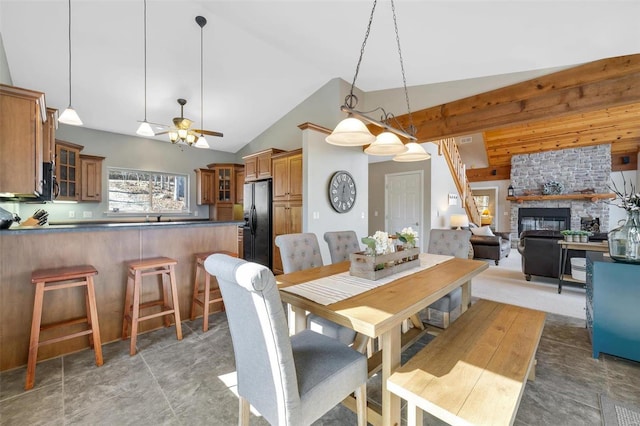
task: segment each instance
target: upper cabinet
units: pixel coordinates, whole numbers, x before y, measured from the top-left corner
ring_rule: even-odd
[[[271,168],[273,155],[285,151],[278,149],[272,148],[267,150],[266,150],[243,157],[244,163],[244,176],[246,182],[270,178],[272,177],[272,172]]]
[[[244,167],[238,167],[235,172],[235,200],[237,204],[243,204],[244,185],[245,179]]]
[[[102,199],[101,195],[102,191],[102,163],[105,157],[81,154],[79,155],[81,167],[80,192],[80,201],[93,201],[100,202]]]
[[[196,174],[197,205],[209,205],[214,203],[215,197],[215,187],[214,183],[215,179],[215,170],[201,168],[195,170]]]
[[[43,161],[46,162],[54,163],[56,152],[55,148],[56,140],[56,131],[58,127],[58,109],[46,107],[47,118],[43,128]]]
[[[291,201],[302,200],[302,149],[298,149],[293,151],[277,154],[272,157],[273,191],[273,201]]]
[[[42,190],[43,136],[43,130],[47,116],[44,93],[0,84],[0,193],[7,193],[30,197],[34,197],[41,194]]]
[[[56,177],[59,187],[59,194],[56,200],[71,201],[80,201],[80,182],[81,176],[80,151],[84,148],[83,146],[60,140],[56,140]]]

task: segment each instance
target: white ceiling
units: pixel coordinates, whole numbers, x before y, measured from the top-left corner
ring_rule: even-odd
[[[200,14],[209,20],[204,29],[204,128],[224,132],[224,138],[207,138],[214,149],[234,153],[327,82],[337,76],[351,83],[373,1],[292,0],[288,1],[201,1],[147,0],[147,120],[167,124],[180,113],[176,98],[186,98],[185,115],[200,125],[200,29],[194,18]],[[429,84],[577,64],[603,58],[640,52],[640,1],[457,1],[453,0],[429,1],[396,0],[396,11],[408,86]],[[143,0],[72,0],[72,102],[86,127],[134,136],[140,119],[144,118]],[[68,12],[66,0],[0,0],[0,29],[14,85],[45,92],[48,105],[63,110],[68,104]],[[389,0],[379,0],[356,86],[365,91],[402,87]]]

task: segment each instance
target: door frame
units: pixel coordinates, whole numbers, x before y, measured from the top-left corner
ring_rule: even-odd
[[[424,191],[424,170],[413,170],[409,171],[386,173],[384,178],[385,198],[384,222],[387,232],[398,232],[401,230],[389,230],[389,222],[388,215],[389,203],[388,178],[392,176],[406,175],[419,174],[419,184],[418,193],[420,194],[419,207],[419,215],[421,224],[419,227],[419,233],[418,237],[421,244],[425,241],[424,237],[425,233],[424,203],[425,196]],[[422,249],[426,251],[426,246]]]

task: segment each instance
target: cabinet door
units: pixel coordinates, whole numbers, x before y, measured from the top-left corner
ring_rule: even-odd
[[[253,181],[258,179],[258,160],[256,156],[250,157],[245,159],[244,167],[245,177],[245,182],[249,181]]]
[[[232,195],[234,195],[233,189],[235,181],[235,176],[232,175],[232,167],[215,167],[216,177],[216,192],[215,203],[233,203]]]
[[[59,140],[56,144],[56,176],[59,187],[59,194],[56,200],[78,201],[80,198],[80,190],[79,181],[81,177],[80,162],[80,152],[81,148],[67,142],[61,143]]]
[[[275,244],[275,238],[279,235],[286,234],[288,229],[288,203],[273,203],[273,250],[272,269],[275,275],[283,273],[281,256],[279,249]]]
[[[56,143],[55,138],[56,130],[58,126],[58,110],[53,108],[47,108],[47,120],[44,124],[43,131],[43,162],[55,162],[55,157],[56,153],[55,146]]]
[[[289,226],[288,233],[302,233],[302,212],[303,210],[302,203],[290,203],[289,208]]]
[[[235,204],[243,204],[244,186],[245,177],[244,176],[244,170],[240,167],[236,169],[235,174]]]
[[[303,184],[303,167],[302,154],[298,154],[289,158],[289,171],[288,169],[289,177],[288,181],[289,183],[289,200],[302,200]]]
[[[273,201],[284,201],[288,200],[289,192],[289,175],[288,168],[289,162],[287,157],[273,159],[272,165],[273,181]]]
[[[104,159],[103,157],[89,156],[80,155],[81,167],[81,177],[80,182],[81,192],[80,201],[101,201],[102,185],[102,163]]]
[[[257,178],[260,179],[268,178],[272,177],[271,164],[271,153],[269,152],[257,156]]]
[[[215,174],[214,170],[206,169],[196,169],[196,179],[197,201],[197,205],[208,205],[213,204],[215,197]]]

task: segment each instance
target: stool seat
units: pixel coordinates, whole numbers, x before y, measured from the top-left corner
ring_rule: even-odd
[[[90,347],[94,348],[96,365],[101,366],[103,362],[94,284],[93,277],[99,272],[91,265],[74,266],[35,270],[31,274],[31,282],[36,285],[33,309],[25,390],[32,389],[35,383],[35,376],[38,348],[43,345],[50,344],[82,336],[88,335]],[[44,299],[44,292],[84,286],[85,288],[85,297],[86,315],[79,318],[70,319],[46,325],[41,324]],[[45,340],[40,340],[40,332],[45,329],[55,328],[84,323],[86,322],[89,327],[85,330]]]
[[[224,305],[221,293],[216,281],[214,286],[210,285],[212,276],[208,273],[204,267],[204,261],[211,255],[217,253],[225,254],[234,257],[238,257],[236,253],[225,251],[213,251],[209,252],[195,253],[196,268],[194,282],[190,320],[193,321],[196,317],[196,305],[203,307],[203,332],[208,331],[209,314],[224,311]],[[220,302],[220,309],[213,312],[210,311],[210,304]],[[204,271],[204,289],[200,289],[200,275]]]
[[[129,325],[131,329],[130,355],[135,355],[139,322],[162,316],[166,327],[171,325],[168,315],[174,315],[177,339],[182,341],[182,333],[175,273],[175,266],[178,262],[174,259],[166,257],[156,257],[127,262],[128,276],[123,317],[122,340],[127,339],[129,335]],[[159,276],[161,299],[141,303],[143,277],[147,276]],[[139,311],[156,306],[161,306],[160,312],[141,316]],[[168,283],[164,280],[168,277]],[[168,297],[171,292],[171,298]]]

